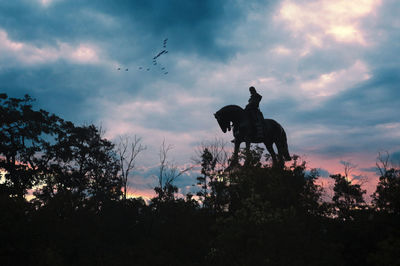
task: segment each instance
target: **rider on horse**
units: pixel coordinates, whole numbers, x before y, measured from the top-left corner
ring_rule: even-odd
[[[247,105],[246,104],[245,110],[249,115],[250,120],[252,124],[253,128],[255,128],[255,137],[258,138],[262,138],[263,136],[263,127],[262,123],[264,119],[262,114],[259,108],[259,104],[263,96],[259,95],[256,90],[252,85],[249,89],[251,95]]]

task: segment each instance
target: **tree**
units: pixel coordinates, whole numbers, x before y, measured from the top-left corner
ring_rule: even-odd
[[[48,146],[52,136],[57,133],[63,120],[43,110],[36,111],[32,109],[32,103],[34,100],[29,95],[25,95],[23,99],[14,98],[10,98],[5,94],[0,94],[0,100],[1,104],[0,109],[0,169],[6,172],[5,178],[7,187],[11,196],[17,196],[21,198],[36,184],[45,170],[42,166],[46,163],[47,159],[43,155],[43,150]]]
[[[334,195],[332,199],[338,212],[339,217],[347,219],[347,218],[351,218],[351,212],[356,209],[362,206],[363,203],[365,203],[363,196],[366,192],[366,190],[362,190],[360,184],[354,184],[345,176],[340,175],[342,174],[338,174],[329,176],[335,180],[334,189]]]
[[[199,148],[195,151],[196,155],[196,156],[192,158],[192,161],[197,164],[201,164],[202,163],[204,150],[205,150],[206,148],[213,158],[215,162],[215,167],[214,165],[215,171],[216,171],[220,172],[224,170],[228,167],[229,159],[229,153],[226,147],[228,143],[223,139],[221,138],[215,138],[214,140],[201,142]]]
[[[207,148],[205,148],[202,155],[201,156],[201,167],[202,165],[201,172],[202,176],[199,176],[195,179],[197,179],[197,185],[200,186],[200,191],[197,192],[197,195],[203,203],[203,207],[207,207],[207,200],[209,195],[208,188],[208,182],[207,178],[211,180],[210,181],[214,178],[211,172],[214,170],[216,162],[213,157],[212,155]]]
[[[191,159],[197,164],[200,164],[201,168],[201,174],[203,175],[197,177],[197,184],[201,189],[197,193],[197,195],[203,203],[203,207],[215,211],[222,208],[219,203],[222,195],[226,187],[227,175],[225,172],[229,163],[229,155],[226,148],[227,142],[222,139],[217,138],[211,141],[203,141],[197,151],[196,149],[196,157]]]
[[[372,196],[373,198],[373,204],[379,209],[387,212],[396,214],[400,214],[400,169],[394,167],[390,167],[389,160],[389,154],[383,155],[379,154],[377,165],[378,169],[380,173],[379,182],[375,191]]]
[[[174,185],[174,181],[183,174],[193,168],[192,167],[184,168],[183,170],[179,170],[177,166],[172,163],[168,161],[168,152],[172,149],[171,145],[165,143],[164,139],[161,145],[159,155],[160,163],[157,186],[154,188],[158,196],[155,198],[159,201],[169,201],[174,200],[174,194],[178,192],[178,188]]]
[[[87,200],[94,204],[96,210],[98,210],[107,202],[111,200],[118,200],[121,195],[121,179],[118,175],[119,169],[119,162],[112,143],[106,139],[101,138],[101,132],[93,125],[78,127],[69,122],[64,123],[62,132],[58,135],[56,143],[48,147],[46,154],[49,161],[47,166],[50,172],[42,182],[42,187],[34,194],[44,203],[50,201],[53,197],[66,196],[73,201],[71,204],[77,207],[85,205]]]
[[[136,164],[136,160],[139,154],[147,148],[141,143],[141,139],[135,135],[132,139],[127,136],[121,136],[118,143],[117,152],[119,156],[119,163],[121,174],[124,200],[126,200],[127,191],[128,185],[128,178],[131,173],[135,168]]]
[[[244,148],[240,150],[239,156],[239,160],[241,160],[244,162],[244,166],[248,168],[258,168],[262,166],[262,164],[261,160],[263,156],[264,150],[265,149],[259,146],[260,145],[255,145],[255,146],[248,150]]]
[[[219,214],[215,224],[217,236],[213,240],[207,259],[207,264],[218,265],[225,265],[229,264],[240,265],[339,265],[335,257],[338,253],[330,242],[322,240],[325,236],[322,232],[327,230],[319,225],[319,221],[324,220],[320,207],[321,188],[315,184],[316,172],[307,173],[305,162],[297,164],[297,158],[291,166],[283,169],[266,165],[259,163],[262,151],[254,147],[251,152],[247,153],[251,158],[243,158],[249,162],[229,172],[227,188],[228,196],[228,209]],[[331,264],[326,263],[328,260]]]
[[[347,178],[349,178],[352,171],[357,168],[357,165],[354,164],[348,161],[341,161],[340,163],[343,165],[344,169],[344,176]]]
[[[216,159],[206,147],[202,155],[201,167],[202,165],[201,172],[202,176],[197,176],[198,185],[200,186],[201,190],[197,192],[197,196],[199,196],[203,203],[203,208],[211,209],[212,211],[217,212],[221,211],[226,203],[223,196],[226,192],[227,185],[226,180],[226,173],[222,170],[216,170],[217,158]]]

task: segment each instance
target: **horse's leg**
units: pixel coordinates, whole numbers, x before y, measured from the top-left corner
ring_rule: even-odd
[[[264,143],[269,153],[270,154],[273,161],[273,166],[276,166],[277,164],[277,157],[272,145],[272,143]]]
[[[281,150],[278,146],[278,166],[281,168],[285,167],[284,166],[284,159],[282,153],[282,148]]]
[[[287,142],[286,138],[282,144],[282,154],[286,162],[287,161],[291,161],[292,158],[291,157],[289,153]]]
[[[235,139],[235,143],[234,141],[235,146],[234,149],[234,153],[232,157],[231,166],[236,165],[239,163],[238,160],[238,154],[240,146],[240,142],[241,143],[236,137]]]
[[[290,159],[290,156],[286,154],[288,154],[287,148],[286,148],[284,143],[279,143],[278,145],[277,143],[278,154],[279,166],[283,168],[284,166],[286,157],[284,156],[289,156]]]

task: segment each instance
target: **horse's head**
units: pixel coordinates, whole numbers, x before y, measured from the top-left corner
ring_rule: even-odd
[[[214,114],[214,116],[217,120],[218,123],[220,127],[224,134],[225,132],[226,134],[227,130],[230,131],[231,129],[230,121],[226,119],[223,119],[219,113],[218,112]]]

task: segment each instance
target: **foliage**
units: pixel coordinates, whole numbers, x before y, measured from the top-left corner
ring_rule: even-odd
[[[198,184],[201,189],[197,194],[200,198],[203,204],[203,208],[207,209],[214,213],[217,212],[222,212],[228,202],[227,187],[227,181],[226,174],[223,169],[218,169],[217,165],[219,157],[214,155],[206,148],[205,148],[201,157],[201,170],[202,176],[197,177]]]
[[[360,184],[354,184],[345,176],[339,174],[330,176],[335,180],[334,191],[334,195],[332,199],[335,204],[335,208],[338,212],[339,217],[344,218],[351,218],[351,212],[357,208],[362,208],[364,202],[363,195],[367,192],[364,190],[362,190]]]
[[[32,109],[32,105],[33,99],[27,95],[22,99],[10,98],[5,94],[1,94],[0,101],[0,169],[6,172],[5,178],[6,182],[5,184],[12,196],[17,196],[21,198],[37,183],[43,173],[42,166],[47,160],[42,152],[49,144],[49,137],[57,132],[62,121],[60,118],[43,110],[36,111]]]
[[[84,204],[91,203],[97,209],[104,205],[107,201],[120,199],[121,193],[121,188],[122,182],[118,175],[119,167],[119,163],[114,150],[114,145],[107,140],[102,138],[98,129],[94,125],[78,127],[67,121],[62,127],[57,139],[57,143],[48,147],[46,151],[46,155],[48,159],[48,173],[45,178],[41,183],[41,188],[36,191],[35,196],[43,203],[49,202],[54,196],[63,195],[69,198],[77,208],[79,204]]]
[[[377,208],[381,210],[400,215],[400,169],[391,168],[391,169],[384,171],[383,175],[379,178],[379,182],[377,186],[376,191],[373,195],[373,202]]]

